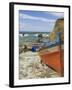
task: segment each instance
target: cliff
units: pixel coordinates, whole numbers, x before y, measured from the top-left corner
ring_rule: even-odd
[[[62,19],[58,19],[55,24],[53,31],[50,33],[49,37],[50,41],[54,40],[56,38],[57,32],[61,32],[61,40],[64,41],[64,18],[60,18]]]

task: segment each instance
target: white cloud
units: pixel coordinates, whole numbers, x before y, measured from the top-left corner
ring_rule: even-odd
[[[64,13],[59,12],[61,13],[57,12],[54,12],[56,13],[50,13],[53,15],[59,17],[64,17]]]
[[[32,25],[28,23],[24,23],[20,22],[19,26],[21,30],[25,29],[23,28],[28,29],[32,27]]]
[[[51,14],[55,16],[61,18],[59,17],[64,17],[64,13],[62,12],[51,12],[50,11],[50,15]],[[49,12],[44,12],[47,14],[49,14],[49,13]]]
[[[55,20],[43,18],[44,17],[36,17],[25,14],[20,14],[20,18],[25,19],[26,19],[39,20],[45,22],[55,22]]]

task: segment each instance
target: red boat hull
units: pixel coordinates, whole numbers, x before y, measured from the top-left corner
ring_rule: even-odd
[[[62,51],[58,49],[58,50],[51,52],[50,52],[42,53],[44,52],[40,53],[40,56],[43,63],[47,65],[53,69],[57,72],[59,73],[59,75],[63,76],[64,74],[63,75],[64,71],[64,53],[62,49]]]

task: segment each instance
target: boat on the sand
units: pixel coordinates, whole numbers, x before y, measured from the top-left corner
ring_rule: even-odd
[[[58,72],[59,75],[62,76],[64,75],[64,50],[62,48],[61,50],[59,46],[56,46],[48,49],[44,49],[39,52],[39,55],[43,63],[47,65],[51,68],[55,70],[57,72]]]

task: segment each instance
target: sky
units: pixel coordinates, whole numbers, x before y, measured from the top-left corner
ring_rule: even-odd
[[[51,32],[53,30],[55,23],[57,19],[62,18],[64,17],[64,13],[62,12],[55,12],[41,11],[32,11],[28,10],[30,11],[26,10],[19,10],[19,31],[22,32]]]

